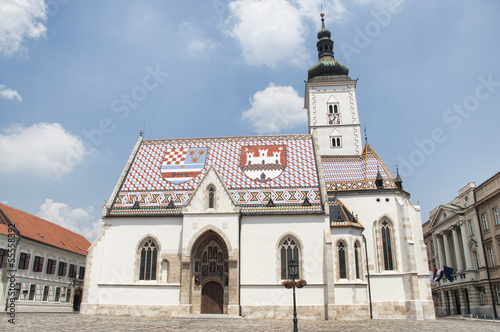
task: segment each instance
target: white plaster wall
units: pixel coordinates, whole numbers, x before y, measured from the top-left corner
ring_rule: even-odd
[[[354,304],[368,304],[368,295],[366,285],[361,286],[349,283],[340,285],[336,284],[334,289],[335,293],[335,304],[345,305]]]
[[[376,276],[371,276],[370,280],[371,286],[372,301],[405,301],[405,295],[404,282],[401,276],[388,273],[385,272],[381,274]]]
[[[99,236],[94,242],[88,251],[89,255],[89,259],[86,265],[86,273],[84,283],[84,291],[81,308],[80,312],[84,314],[87,313],[87,304],[93,304],[97,303],[99,288],[97,284],[100,281],[102,272],[102,263],[104,254],[103,252],[105,239],[106,229],[103,227]]]
[[[287,289],[283,286],[241,286],[241,305],[259,305],[263,306],[278,305],[287,306],[293,304],[293,289]],[[296,287],[296,300],[298,305],[322,305],[325,303],[323,286],[312,286],[308,285],[300,289]]]
[[[301,277],[305,278],[308,283],[319,284],[324,284],[324,238],[325,216],[307,215],[298,216],[268,216],[264,217],[254,216],[243,217],[241,228],[241,284],[281,284],[280,252],[277,244],[285,234],[292,234],[297,237],[301,244],[303,268],[304,273]]]
[[[180,253],[182,226],[182,218],[157,218],[149,217],[145,218],[133,218],[114,218],[107,220],[112,225],[105,231],[105,237],[102,241],[104,249],[104,255],[102,259],[102,274],[98,282],[107,284],[128,283],[134,283],[134,267],[137,257],[137,249],[141,241],[146,237],[151,235],[159,241],[160,251],[158,255],[160,261],[161,253],[176,254]]]
[[[131,305],[176,305],[180,304],[180,286],[174,287],[156,287],[143,285],[121,286],[120,285],[114,286],[104,285],[100,287],[99,304]]]

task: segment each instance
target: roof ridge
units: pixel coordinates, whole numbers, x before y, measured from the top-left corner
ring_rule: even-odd
[[[58,224],[33,214],[19,209],[8,205],[3,203],[0,203],[0,209],[2,205],[8,208],[15,210],[20,213],[29,215],[33,217],[44,221],[54,225],[59,228],[63,229],[81,237],[85,238],[83,235],[75,232]],[[16,223],[14,222],[13,222],[14,224]]]

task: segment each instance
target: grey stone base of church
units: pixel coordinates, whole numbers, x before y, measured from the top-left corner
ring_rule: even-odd
[[[169,318],[183,316],[189,316],[193,314],[192,305],[170,305],[162,306],[140,305],[118,305],[104,304],[94,305],[82,304],[81,313],[83,314],[140,316],[159,317],[159,316]],[[411,319],[415,320],[428,319],[435,319],[434,310],[432,301],[396,301],[394,302],[379,302],[373,303],[373,318],[378,319]],[[363,320],[370,319],[370,310],[369,305],[317,305],[297,306],[297,313],[301,320]],[[241,306],[231,305],[226,316],[232,317],[236,317],[240,316],[240,308],[242,317],[257,319],[289,319],[293,314],[293,306],[253,306],[245,305]]]

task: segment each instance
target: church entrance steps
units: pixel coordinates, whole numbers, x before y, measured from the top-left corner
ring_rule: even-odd
[[[191,314],[193,315],[185,316],[174,316],[171,318],[176,319],[242,319],[242,316],[232,316],[225,314]]]

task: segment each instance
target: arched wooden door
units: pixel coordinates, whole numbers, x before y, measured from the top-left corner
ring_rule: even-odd
[[[223,297],[224,293],[223,288],[219,283],[214,281],[210,281],[205,284],[202,289],[201,310],[201,314],[223,314]]]

